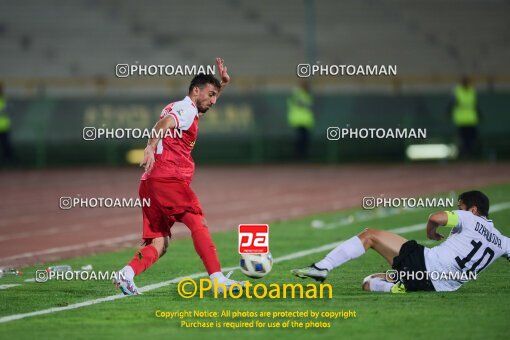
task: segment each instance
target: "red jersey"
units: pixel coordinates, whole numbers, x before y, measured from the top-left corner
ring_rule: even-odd
[[[161,113],[160,120],[169,115],[173,116],[176,122],[176,128],[172,129],[166,135],[158,144],[155,156],[155,162],[150,174],[144,173],[141,178],[142,181],[151,178],[164,178],[181,180],[189,184],[192,180],[195,166],[191,153],[196,141],[198,130],[198,111],[195,105],[187,95],[183,100],[172,103],[166,106]]]

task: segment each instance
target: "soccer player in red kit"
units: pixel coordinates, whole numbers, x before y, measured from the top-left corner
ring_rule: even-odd
[[[134,276],[141,274],[165,254],[171,234],[170,229],[175,222],[182,222],[190,229],[194,246],[212,280],[228,288],[236,282],[242,286],[246,283],[232,280],[222,274],[215,246],[210,235],[199,201],[190,186],[194,172],[194,162],[191,155],[197,136],[199,115],[204,113],[215,104],[221,92],[230,80],[223,59],[215,58],[221,80],[221,82],[212,75],[198,74],[190,83],[188,95],[184,99],[167,105],[163,110],[159,120],[154,127],[155,138],[150,138],[144,152],[144,158],[141,164],[146,169],[141,179],[139,194],[141,199],[150,199],[150,207],[143,207],[143,235],[144,245],[121,271],[114,283],[126,295],[140,294],[134,283]]]

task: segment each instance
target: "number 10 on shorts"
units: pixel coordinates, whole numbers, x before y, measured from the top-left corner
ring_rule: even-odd
[[[266,224],[240,224],[238,229],[239,243],[239,254],[265,254],[269,252],[269,226]]]

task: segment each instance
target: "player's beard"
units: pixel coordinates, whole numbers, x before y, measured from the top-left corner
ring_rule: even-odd
[[[197,103],[197,109],[199,113],[203,115],[204,114],[207,112],[210,107],[205,106],[201,106],[203,105]]]
[[[203,115],[207,112],[209,108],[200,108],[199,106],[198,111],[198,113],[201,115]]]

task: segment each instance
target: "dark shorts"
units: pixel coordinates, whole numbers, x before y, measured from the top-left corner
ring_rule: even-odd
[[[414,277],[422,278],[421,280],[413,279],[413,275],[408,274],[406,278],[400,278],[405,286],[407,291],[435,291],[432,282],[424,274],[426,270],[424,254],[424,247],[413,240],[410,240],[403,244],[401,248],[398,256],[394,257],[392,268],[400,272],[414,273],[421,272],[421,276],[415,274]],[[411,276],[411,280],[407,278]]]

